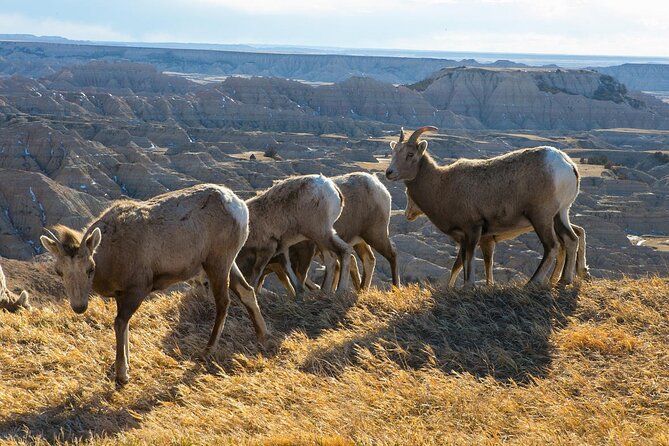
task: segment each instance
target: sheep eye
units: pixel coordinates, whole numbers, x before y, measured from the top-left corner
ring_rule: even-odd
[[[94,268],[92,267],[87,270],[87,276],[90,277],[92,276],[94,272]]]
[[[414,153],[413,152],[409,152],[406,157],[407,160],[413,157],[414,155]]]

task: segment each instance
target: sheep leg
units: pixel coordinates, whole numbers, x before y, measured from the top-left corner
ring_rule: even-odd
[[[260,284],[259,288],[261,289],[263,285],[265,277],[271,273],[275,273],[275,274],[288,293],[292,297],[296,297],[296,293],[294,289],[284,268],[279,260],[275,257],[267,266],[264,271],[262,275],[260,280]]]
[[[305,282],[305,286],[310,290],[313,291],[320,290],[321,288],[319,285],[314,282],[309,278],[307,278]]]
[[[356,252],[360,258],[362,262],[363,266],[363,272],[361,282],[361,288],[364,289],[369,288],[371,284],[376,262],[376,259],[370,245],[364,242],[360,242],[353,247]]]
[[[216,345],[224,326],[227,315],[230,300],[229,297],[229,284],[231,267],[233,260],[224,259],[226,260],[208,262],[203,265],[208,277],[210,281],[210,285],[214,298],[216,309],[216,315],[214,325],[204,353],[205,355],[209,355]]]
[[[260,277],[262,273],[266,268],[268,264],[272,259],[275,253],[274,250],[263,249],[256,252],[255,260],[253,266],[249,275],[248,282],[254,289],[255,293],[259,293],[261,288]]]
[[[458,246],[458,251],[452,268],[450,274],[448,282],[448,287],[454,287],[458,276],[463,267],[464,251],[461,242]]]
[[[129,380],[128,370],[129,352],[129,320],[140,305],[147,293],[137,290],[126,291],[116,296],[117,308],[117,314],[114,323],[114,328],[116,340],[115,379],[116,383],[120,385],[126,384]]]
[[[360,273],[358,266],[356,257],[352,254],[351,259],[350,274],[351,280],[356,291],[360,291],[362,288],[362,283]]]
[[[331,291],[333,292],[336,291],[336,286],[340,281],[341,273],[341,269],[340,262],[336,260],[335,260],[334,264],[334,268],[333,283]]]
[[[465,234],[464,248],[465,252],[463,264],[464,268],[464,273],[465,287],[473,286],[476,280],[475,275],[475,250],[479,243],[481,237],[482,227],[479,226],[469,233]]]
[[[290,247],[289,253],[290,261],[292,267],[301,284],[304,286],[307,284],[309,271],[311,263],[316,251],[316,246],[311,240],[305,240]]]
[[[375,235],[371,238],[367,238],[366,241],[369,245],[379,253],[388,261],[390,266],[393,286],[398,287],[401,285],[399,270],[398,257],[397,251],[393,243],[388,236],[387,232],[383,232],[382,234]]]
[[[571,226],[573,230],[577,235],[579,240],[576,262],[576,270],[577,276],[584,280],[590,279],[590,275],[588,269],[586,258],[586,236],[584,228],[573,224]]]
[[[265,278],[272,273],[275,273],[279,279],[280,280],[282,279],[278,276],[280,276],[280,272],[279,272],[277,267],[277,263],[273,259],[271,260],[263,271],[260,277],[259,282],[259,289],[262,289],[264,285]]]
[[[561,237],[559,233],[557,235],[559,244],[558,247],[558,253],[555,266],[549,280],[550,283],[557,283],[562,275],[564,269],[566,258],[566,248],[564,242]]]
[[[569,220],[569,208],[565,208],[560,210],[554,221],[555,229],[566,251],[566,259],[562,273],[560,283],[565,285],[570,284],[573,282],[576,270],[576,264],[579,239],[577,235],[574,231]]]
[[[544,254],[538,267],[529,282],[545,285],[547,282],[547,274],[549,270],[555,263],[558,252],[558,243],[554,227],[554,223],[552,218],[545,218],[540,215],[530,219],[531,223],[541,242],[544,250]]]
[[[230,287],[233,291],[240,299],[242,303],[246,308],[255,330],[258,339],[263,340],[267,335],[267,330],[265,322],[257,302],[256,295],[252,287],[247,282],[237,266],[234,262],[230,271]]]
[[[328,263],[327,257],[334,257],[334,261],[330,260],[327,266],[326,279],[330,276],[330,265],[332,268],[332,277],[334,274],[334,269],[336,261],[336,257],[331,254],[335,253],[339,258],[341,271],[350,271],[350,259],[352,252],[350,246],[339,237],[333,229],[331,232],[323,237],[317,242],[321,251],[326,259],[326,263]],[[348,290],[349,280],[349,274],[340,274],[337,291],[344,291]],[[332,283],[324,288],[327,290],[332,289]],[[326,280],[325,285],[329,284]]]
[[[493,236],[482,236],[479,243],[483,256],[485,269],[486,279],[486,284],[491,286],[494,282],[493,273],[493,259],[496,243]]]
[[[321,289],[331,293],[334,289],[334,286],[336,274],[337,264],[337,259],[336,255],[329,251],[324,251],[322,248],[321,250],[325,267],[325,275],[322,282]]]
[[[287,249],[279,255],[279,261],[282,268],[285,272],[290,280],[293,290],[292,292],[295,294],[300,294],[304,293],[304,288],[301,281],[297,277],[292,267],[289,257],[288,251]]]

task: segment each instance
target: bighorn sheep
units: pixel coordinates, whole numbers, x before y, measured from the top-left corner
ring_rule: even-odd
[[[408,194],[415,203],[440,230],[461,242],[466,286],[475,283],[473,255],[482,235],[496,235],[518,231],[530,225],[535,230],[544,248],[544,255],[530,282],[545,284],[549,281],[548,272],[558,258],[558,236],[566,251],[566,259],[560,282],[567,284],[574,280],[578,238],[569,222],[569,210],[579,191],[579,176],[575,165],[564,152],[548,146],[515,151],[485,160],[460,160],[448,166],[438,166],[426,150],[428,142],[417,140],[424,131],[437,131],[435,127],[421,127],[405,142],[403,129],[398,142],[391,142],[392,160],[386,171],[387,178],[394,181],[404,180]]]
[[[314,242],[324,255],[327,269],[325,281],[325,286],[328,290],[333,288],[337,257],[339,257],[343,270],[348,271],[350,266],[351,249],[337,234],[332,226],[341,214],[344,200],[341,192],[331,180],[321,175],[306,175],[286,179],[277,183],[261,194],[246,201],[250,215],[250,231],[249,236],[237,259],[238,265],[257,292],[261,287],[261,275],[272,258],[276,256],[283,268],[288,274],[292,287],[299,292],[303,292],[303,287],[292,268],[289,259],[289,248],[294,244],[307,240]],[[339,289],[346,290],[348,286],[348,275],[342,274],[339,281]]]
[[[495,235],[482,235],[479,244],[483,255],[486,277],[486,282],[489,286],[494,283],[493,274],[493,258],[495,247],[498,242],[511,239],[528,232],[532,231],[532,227],[530,226],[518,231]],[[577,253],[576,266],[577,275],[584,279],[589,278],[589,274],[585,255],[586,239],[585,231],[582,227],[572,224],[572,228],[579,238],[579,244]],[[463,264],[462,253],[462,240],[456,240],[459,245],[458,253],[449,277],[448,286],[454,286]],[[405,210],[405,216],[408,221],[413,221],[424,214],[407,194],[407,204]],[[551,283],[559,280],[565,260],[565,249],[560,245],[558,260],[551,276]]]
[[[23,290],[18,297],[7,288],[6,279],[2,268],[0,265],[0,308],[10,312],[15,312],[22,308],[30,309],[29,296],[27,291]]]
[[[334,227],[339,237],[352,246],[362,261],[363,267],[362,279],[360,279],[355,259],[351,258],[351,275],[356,289],[367,288],[371,285],[376,261],[372,248],[386,258],[390,264],[393,286],[399,286],[400,282],[396,250],[389,237],[389,228],[391,205],[391,197],[389,192],[376,176],[367,173],[357,172],[330,178],[343,194],[346,203]],[[303,286],[308,277],[308,272],[316,247],[308,242],[303,242],[290,248],[290,260],[294,271]],[[277,258],[273,260],[266,272],[276,272],[285,287],[286,281]]]
[[[115,368],[116,380],[120,385],[128,382],[128,321],[149,292],[163,289],[174,283],[186,280],[195,275],[203,268],[207,274],[216,304],[216,319],[205,353],[210,352],[215,346],[223,328],[229,303],[229,286],[238,295],[248,311],[259,339],[264,338],[267,330],[253,291],[241,274],[234,262],[235,258],[248,236],[248,210],[244,202],[231,191],[223,186],[204,184],[160,195],[144,202],[122,201],[113,204],[82,233],[59,225],[40,239],[44,247],[56,257],[55,270],[62,278],[72,308],[77,314],[86,311],[91,289],[103,296],[116,297],[117,315],[114,322],[116,337],[116,355]]]

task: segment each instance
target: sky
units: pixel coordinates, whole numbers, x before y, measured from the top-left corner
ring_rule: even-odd
[[[644,56],[669,56],[669,0],[336,0],[104,0],[75,1],[71,0],[0,0],[0,34],[17,33],[60,36],[72,39],[102,41],[240,44],[263,44],[444,51]]]

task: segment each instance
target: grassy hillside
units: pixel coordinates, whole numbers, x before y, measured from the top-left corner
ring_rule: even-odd
[[[643,280],[601,281],[559,291],[504,286],[464,292],[427,289],[411,286],[390,292],[371,291],[342,297],[314,294],[299,299],[262,297],[260,303],[274,336],[265,346],[256,346],[250,322],[238,302],[234,301],[219,350],[212,362],[199,359],[213,321],[213,301],[194,291],[156,296],[145,303],[131,322],[131,383],[117,392],[112,382],[114,302],[95,298],[84,316],[75,315],[63,299],[39,299],[33,312],[0,315],[0,440],[26,442],[90,442],[96,444],[195,443],[332,445],[373,444],[669,444],[669,279],[655,278]]]

